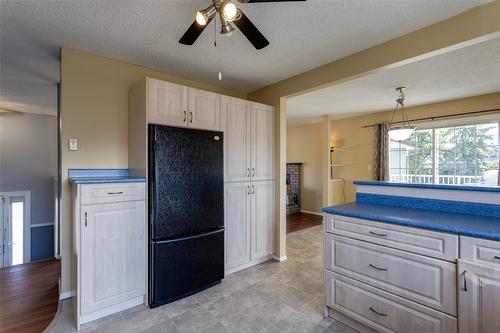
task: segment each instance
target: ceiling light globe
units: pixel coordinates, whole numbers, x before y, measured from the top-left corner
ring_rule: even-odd
[[[226,20],[231,22],[232,21],[236,18],[237,14],[237,9],[235,5],[232,2],[228,1],[223,4],[222,10],[222,14]]]
[[[199,11],[196,14],[196,22],[201,26],[205,26],[207,22],[207,21],[204,15]]]

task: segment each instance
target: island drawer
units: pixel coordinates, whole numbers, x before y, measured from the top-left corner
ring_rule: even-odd
[[[330,234],[325,235],[325,264],[327,269],[344,275],[435,309],[453,315],[457,315],[456,296],[456,264],[382,246]]]
[[[492,265],[491,264],[500,266],[500,242],[498,241],[489,240],[476,238],[461,236],[460,239],[460,258],[469,261],[488,265]]]
[[[84,205],[127,201],[145,200],[145,182],[138,182],[136,183],[94,184],[89,184],[81,185],[81,204]]]
[[[393,333],[457,333],[457,319],[453,317],[375,288],[335,273],[327,271],[325,276],[326,292],[326,302],[327,306],[364,324],[380,332]]]
[[[390,247],[449,261],[455,261],[458,257],[458,236],[451,234],[401,226],[393,224],[329,214],[325,214],[325,228],[326,232],[370,242]]]

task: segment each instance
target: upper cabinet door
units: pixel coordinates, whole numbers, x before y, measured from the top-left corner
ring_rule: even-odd
[[[223,125],[224,133],[224,156],[225,182],[229,182],[246,181],[250,180],[250,153],[251,149],[250,130],[250,102],[241,99],[225,96],[221,96],[221,109],[224,121]]]
[[[251,103],[251,134],[252,138],[251,147],[251,180],[274,180],[275,136],[275,116],[273,107],[256,103]]]
[[[500,333],[500,268],[497,267],[473,264],[459,260],[458,271],[458,283],[459,312],[458,316],[459,320],[459,333]]]
[[[188,121],[187,106],[187,87],[180,85],[148,78],[148,122],[156,124],[176,126],[187,126]]]
[[[262,258],[274,254],[275,224],[275,209],[274,192],[275,190],[274,181],[263,181],[261,182],[251,182],[251,205],[252,210],[251,217],[251,260]]]
[[[188,127],[220,131],[221,129],[221,121],[220,100],[221,96],[218,94],[197,89],[192,88],[188,88],[188,97],[187,101],[188,107]]]

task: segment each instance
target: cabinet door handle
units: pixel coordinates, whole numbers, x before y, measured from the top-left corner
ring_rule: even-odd
[[[87,212],[84,213],[85,217],[85,227],[87,227],[88,221],[87,216]]]
[[[377,270],[383,271],[387,271],[389,269],[383,268],[381,268],[371,264],[369,264],[369,266]]]
[[[494,259],[500,260],[500,256],[494,256]]]
[[[123,194],[123,191],[118,191],[120,192],[108,192],[108,195],[114,195]]]
[[[190,113],[190,123],[194,122],[193,121],[193,114],[190,110],[189,115]]]
[[[187,118],[187,113],[184,109],[183,114],[184,112],[184,117],[183,122],[186,122]]]
[[[250,178],[251,177],[251,173],[250,168],[247,168],[248,177]]]
[[[252,187],[252,194],[254,194],[255,193],[254,186],[255,185],[250,186]]]
[[[386,234],[378,233],[371,231],[368,232],[371,234],[377,236],[383,237],[387,237],[388,235]]]
[[[389,316],[388,315],[383,313],[381,313],[375,310],[371,307],[369,309],[373,312],[377,314],[378,315],[385,317]]]
[[[247,185],[248,190],[247,195],[250,195],[251,191],[250,189],[250,185]]]
[[[252,168],[252,177],[256,176],[255,175],[255,168]]]
[[[464,291],[466,292],[468,291],[467,284],[467,272],[466,269],[463,273],[464,286],[463,287]]]

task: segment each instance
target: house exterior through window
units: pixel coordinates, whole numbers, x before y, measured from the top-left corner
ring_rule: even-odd
[[[417,128],[409,139],[401,142],[390,141],[390,154],[389,158],[390,180],[395,182],[464,185],[497,185],[499,168],[499,121],[492,122],[431,128]]]

